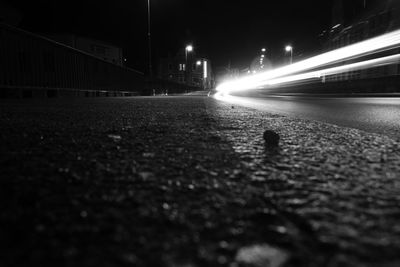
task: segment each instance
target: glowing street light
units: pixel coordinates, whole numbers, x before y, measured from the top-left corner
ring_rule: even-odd
[[[187,61],[188,53],[193,51],[193,46],[191,45],[187,45],[185,48],[185,60],[187,64]]]
[[[193,50],[193,46],[191,45],[187,45],[185,49],[186,49],[187,52],[192,52]]]
[[[290,52],[290,64],[294,63],[293,62],[293,47],[291,45],[287,45],[285,48],[286,53],[287,52]]]
[[[199,66],[203,63],[199,60],[199,61],[196,62],[196,65]]]
[[[266,52],[266,48],[262,48],[261,50],[263,53]]]
[[[185,48],[185,70],[184,68],[185,74],[185,80],[187,83],[188,79],[188,53],[193,51],[193,46],[191,45],[187,45]]]

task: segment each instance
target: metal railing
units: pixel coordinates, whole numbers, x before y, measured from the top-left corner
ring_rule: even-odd
[[[162,79],[154,77],[154,78],[148,81],[148,87],[147,94],[152,95],[156,95],[163,94],[167,95],[178,94],[183,94],[196,91],[199,91],[204,90],[200,87],[196,86],[190,86],[186,84],[182,83],[178,83],[173,81],[167,80]]]
[[[145,89],[145,79],[143,73],[124,67],[118,66],[70,47],[66,46],[43,37],[4,24],[0,24],[0,92],[2,95],[19,91],[46,91],[55,94],[59,91],[71,91],[81,93],[98,95],[109,94],[119,95],[122,94],[141,94]]]

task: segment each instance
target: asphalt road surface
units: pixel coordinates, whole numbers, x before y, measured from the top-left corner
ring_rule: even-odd
[[[339,97],[315,97],[293,96],[260,96],[256,97],[228,97],[230,102],[257,109],[305,119],[309,119],[337,125],[359,129],[369,132],[384,134],[393,138],[399,138],[400,134],[400,98],[380,97],[353,97],[349,98]]]
[[[133,266],[248,267],[268,266],[281,267],[400,267],[400,182],[400,142],[383,135],[251,109],[206,97],[136,97],[132,98],[36,99],[0,101],[0,239],[3,245],[0,251],[0,266],[15,267],[70,266],[95,267]],[[262,138],[266,128],[280,134],[280,146],[271,146]]]

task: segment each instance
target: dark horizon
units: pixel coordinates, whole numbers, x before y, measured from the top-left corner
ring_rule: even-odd
[[[177,53],[188,44],[193,44],[197,53],[211,59],[214,68],[228,65],[238,68],[248,67],[253,59],[258,56],[261,48],[267,48],[267,57],[275,61],[280,61],[285,56],[284,45],[292,44],[296,55],[312,55],[320,52],[323,45],[319,35],[335,23],[332,17],[334,0],[323,1],[311,0],[299,2],[287,0],[269,2],[254,0],[251,5],[226,0],[216,3],[210,0],[198,1],[171,0],[166,3],[153,0],[151,6],[153,67],[155,71],[160,59]],[[117,0],[110,3],[88,0],[81,2],[74,0],[61,0],[56,2],[49,0],[41,0],[34,2],[26,0],[1,0],[20,11],[23,17],[19,26],[24,29],[39,34],[68,33],[100,40],[123,48],[127,66],[142,71],[147,70],[147,0],[133,3]],[[344,17],[353,17],[361,8],[363,0],[344,1],[345,8]],[[367,0],[372,4],[377,0]]]
[[[317,35],[330,25],[331,17],[331,1],[308,1],[300,3],[292,1],[276,1],[268,4],[263,1],[253,1],[253,5],[246,5],[219,0],[217,4],[210,0],[196,2],[196,1],[171,0],[166,3],[152,1],[152,29],[154,64],[169,53],[173,55],[180,49],[184,49],[185,44],[190,43],[194,45],[197,52],[210,58],[214,67],[230,65],[241,68],[249,65],[251,61],[259,52],[262,47],[266,47],[272,54],[272,58],[278,58],[284,55],[283,47],[289,43],[293,44],[298,54],[305,53],[318,49],[320,45]],[[34,3],[24,0],[14,0],[7,3],[20,10],[24,16],[20,26],[24,29],[38,33],[70,33],[101,40],[112,43],[123,48],[128,66],[143,71],[146,67],[146,54],[141,51],[147,51],[147,1],[143,1],[129,4],[118,0],[111,3],[100,3],[91,0],[80,3],[74,0],[70,1],[62,0],[55,3],[49,0],[41,0]]]

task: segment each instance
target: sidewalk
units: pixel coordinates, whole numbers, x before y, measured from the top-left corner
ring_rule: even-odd
[[[1,234],[7,247],[1,250],[0,265],[7,266],[260,266],[269,260],[272,266],[400,266],[399,189],[400,158],[399,143],[386,137],[314,122],[288,118],[230,105],[205,97],[178,97],[119,98],[28,100],[5,100],[0,102],[0,118],[1,210]],[[265,147],[262,135],[265,129],[273,129],[282,135],[280,148]]]

